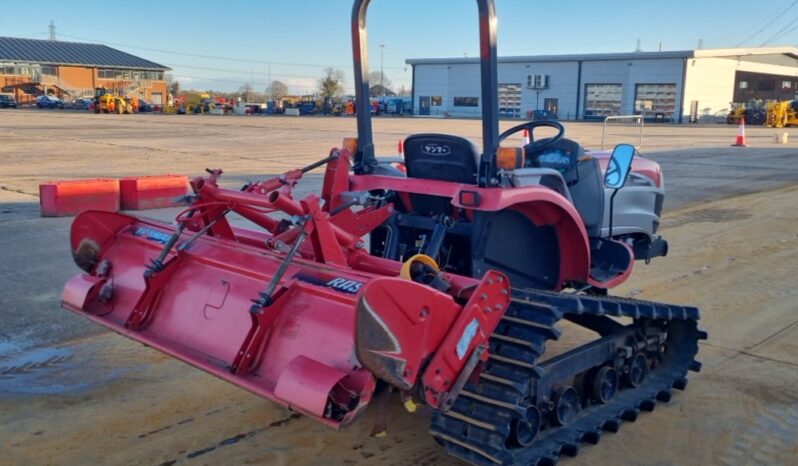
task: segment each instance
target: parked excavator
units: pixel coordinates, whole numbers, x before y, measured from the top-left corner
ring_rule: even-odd
[[[607,291],[628,279],[636,259],[647,260],[667,254],[667,244],[657,233],[664,193],[660,166],[637,156],[634,146],[619,144],[611,154],[586,153],[579,144],[565,137],[563,125],[555,121],[527,122],[499,134],[495,7],[492,0],[479,0],[482,148],[455,134],[415,134],[405,139],[404,170],[395,169],[396,159],[376,156],[372,136],[366,39],[367,0],[355,0],[351,16],[358,134],[313,164],[233,190],[220,187],[221,168],[193,179],[187,206],[172,224],[116,213],[87,211],[73,220],[70,249],[81,272],[67,282],[62,297],[63,307],[245,389],[338,429],[353,423],[375,397],[398,391],[409,410],[422,403],[431,411],[430,432],[449,454],[476,465],[552,465],[564,455],[576,455],[583,442],[591,443],[672,397],[672,389],[685,389],[688,371],[701,369],[695,357],[705,333],[697,328],[698,308],[610,296]],[[306,172],[324,167],[322,193],[295,200],[291,190]],[[575,329],[592,341],[551,355],[546,344]],[[531,134],[529,143],[519,148],[510,141],[525,128]],[[558,131],[553,137],[536,138],[536,130],[544,125]],[[234,213],[257,226],[244,228],[231,221]]]

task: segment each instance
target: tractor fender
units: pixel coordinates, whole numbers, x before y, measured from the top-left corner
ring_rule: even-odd
[[[560,261],[558,287],[568,281],[586,282],[589,275],[590,265],[590,252],[589,239],[580,215],[572,203],[560,194],[545,187],[535,186],[508,189],[480,189],[477,210],[491,212],[514,211],[523,215],[537,226],[549,226],[555,230],[558,244]],[[453,206],[474,210],[475,206],[462,205],[461,200],[469,198],[460,193],[469,189],[465,188],[452,199]]]

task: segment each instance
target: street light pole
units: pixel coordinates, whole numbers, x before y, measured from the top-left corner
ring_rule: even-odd
[[[385,95],[384,81],[383,79],[384,75],[383,70],[383,61],[384,49],[385,45],[384,44],[380,44],[381,51],[380,70],[380,81],[381,95]]]

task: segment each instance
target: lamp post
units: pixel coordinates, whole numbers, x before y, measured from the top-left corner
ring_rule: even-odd
[[[381,53],[380,66],[380,85],[381,95],[385,96],[385,91],[383,78],[384,74],[383,71],[383,61],[384,49],[385,45],[384,44],[380,44]]]

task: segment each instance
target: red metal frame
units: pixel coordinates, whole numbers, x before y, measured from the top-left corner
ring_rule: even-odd
[[[368,255],[361,237],[384,222],[394,210],[391,204],[354,210],[343,204],[341,193],[349,188],[350,153],[345,150],[331,152],[334,158],[327,167],[322,198],[308,196],[297,203],[290,192],[302,174],[295,170],[235,192],[217,186],[222,170],[214,170],[206,177],[191,181],[196,196],[192,207],[177,215],[185,229],[119,214],[87,212],[77,217],[72,226],[72,249],[87,274],[76,275],[67,284],[61,299],[65,307],[269,399],[313,416],[338,428],[352,421],[369,402],[376,380],[355,358],[354,324],[360,288],[380,277],[398,277],[401,263]],[[301,234],[308,238],[277,283],[268,305],[251,307],[251,302],[274,277],[285,257],[285,247],[298,240]],[[460,322],[474,313],[453,301],[453,314],[437,324],[438,345],[451,327],[460,332]],[[467,300],[480,282],[468,277],[442,274],[451,285],[449,295]],[[235,211],[264,229],[260,232],[231,226],[225,214]],[[294,216],[293,223],[283,223],[268,215],[276,210]],[[497,312],[478,337],[489,335],[501,314]],[[173,238],[173,244],[158,267],[152,262]],[[450,380],[457,376],[455,365],[440,363]],[[425,382],[438,393],[445,389],[434,377]],[[429,289],[423,285],[400,280],[420,292]],[[437,347],[425,351],[431,355]]]

